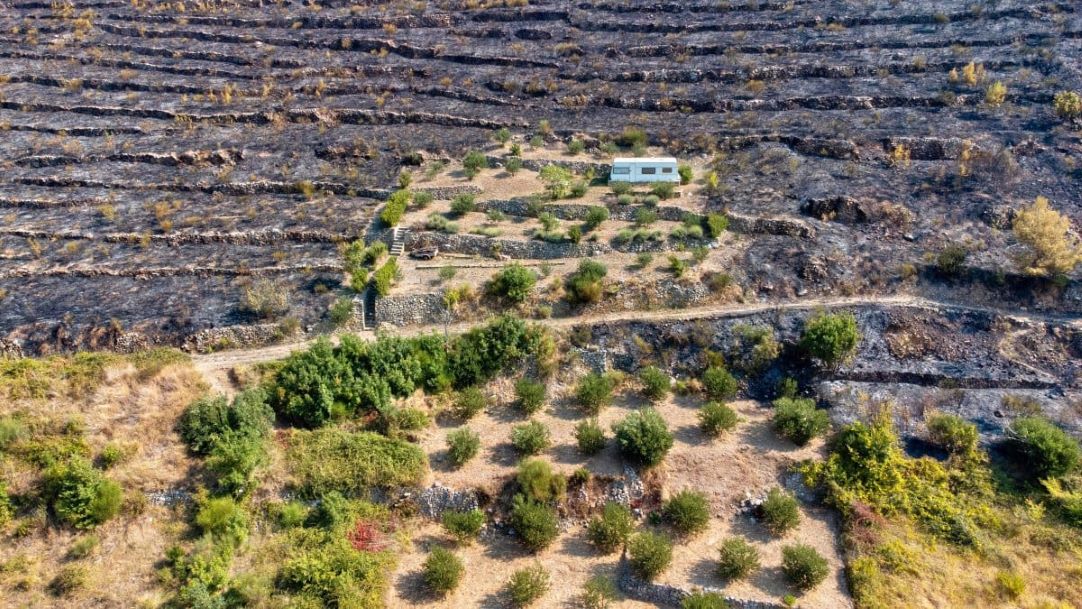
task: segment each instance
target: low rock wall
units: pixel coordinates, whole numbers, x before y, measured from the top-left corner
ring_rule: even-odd
[[[407,294],[376,298],[375,303],[376,316],[375,321],[377,325],[384,324],[399,326],[434,324],[443,322],[447,320],[446,308],[443,302],[443,295],[436,293],[423,293],[419,294]]]

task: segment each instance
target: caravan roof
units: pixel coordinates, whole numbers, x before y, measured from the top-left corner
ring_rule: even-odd
[[[658,164],[661,163],[676,163],[676,159],[673,157],[618,157],[613,159],[613,164],[630,163]]]

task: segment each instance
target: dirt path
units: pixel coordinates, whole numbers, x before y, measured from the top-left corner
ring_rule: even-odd
[[[917,296],[903,295],[817,298],[777,303],[758,303],[746,305],[718,305],[677,309],[642,311],[635,310],[535,321],[548,327],[561,328],[584,324],[595,324],[636,320],[647,321],[669,321],[737,317],[772,311],[827,309],[868,305],[917,307],[931,309],[952,309],[988,313],[1025,321],[1058,323],[1082,327],[1082,317],[1076,316],[1013,311],[991,307],[976,306],[937,301]],[[222,388],[221,372],[240,365],[250,365],[284,358],[293,352],[307,348],[315,339],[306,339],[276,345],[193,356],[193,363],[208,379],[215,388]],[[466,322],[448,325],[429,325],[413,326],[394,331],[398,336],[413,336],[433,332],[459,333],[473,327],[477,322]],[[373,339],[375,332],[355,332],[358,337]]]

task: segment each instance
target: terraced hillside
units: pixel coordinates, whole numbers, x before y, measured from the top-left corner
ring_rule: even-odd
[[[1051,109],[1055,92],[1082,89],[1082,20],[1072,2],[609,2],[530,1],[529,6],[477,8],[478,2],[323,4],[233,2],[5,1],[0,12],[1,207],[0,324],[6,351],[34,353],[77,348],[177,344],[204,328],[264,323],[250,295],[271,292],[289,326],[265,333],[321,328],[334,298],[346,292],[337,244],[365,236],[402,167],[460,158],[466,149],[492,147],[492,132],[504,126],[525,141],[540,132],[547,144],[581,136],[591,150],[634,125],[671,153],[698,157],[718,174],[718,186],[702,196],[701,208],[751,217],[791,217],[812,228],[800,234],[752,234],[732,263],[750,293],[769,298],[907,289],[915,282],[930,294],[1078,311],[1077,277],[1054,289],[1018,277],[1008,226],[1014,210],[1042,195],[1077,224],[1080,206],[1080,134]],[[972,272],[951,286],[927,274],[929,256],[954,243],[966,243]]]

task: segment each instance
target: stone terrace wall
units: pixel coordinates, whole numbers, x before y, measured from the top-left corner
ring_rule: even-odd
[[[408,294],[379,297],[375,299],[376,324],[388,324],[400,326],[441,323],[446,320],[446,309],[443,303],[443,295],[436,293],[422,293],[420,294]]]
[[[652,583],[636,577],[632,572],[625,557],[621,557],[617,585],[624,594],[633,599],[654,604],[665,607],[681,607],[682,601],[691,594],[692,590],[669,585]],[[748,600],[726,597],[727,602],[730,609],[785,609],[782,605],[770,602]],[[722,593],[720,589],[705,587],[702,591]]]
[[[430,231],[410,231],[406,241],[407,250],[436,246],[442,251],[463,254],[485,256],[505,255],[513,259],[536,259],[541,260],[565,258],[590,257],[612,252],[612,248],[604,244],[589,242],[573,243],[569,242],[551,243],[538,240],[523,241],[501,240],[475,235],[448,234]]]

